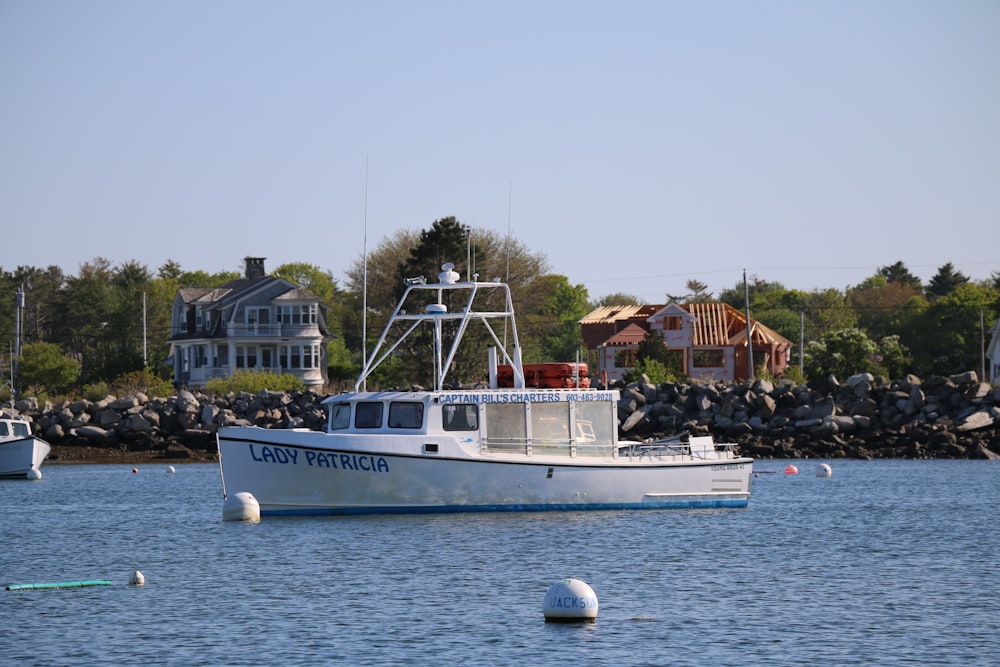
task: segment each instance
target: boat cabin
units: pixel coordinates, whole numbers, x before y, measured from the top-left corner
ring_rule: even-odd
[[[425,392],[379,392],[327,398],[329,433],[411,434],[425,436],[450,436],[465,444],[477,444],[482,452],[576,456],[610,456],[615,454],[617,447],[616,391],[580,390],[541,390]]]

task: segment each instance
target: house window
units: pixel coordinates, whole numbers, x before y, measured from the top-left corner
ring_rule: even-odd
[[[700,368],[719,368],[724,367],[724,352],[720,349],[700,349],[693,352],[692,358],[694,366]]]
[[[317,320],[317,312],[318,308],[316,304],[298,304],[294,305],[278,305],[278,321],[283,324],[315,324]]]
[[[193,347],[194,353],[194,362],[193,364],[195,368],[201,368],[207,365],[207,358],[206,347],[203,345],[198,345]]]
[[[678,331],[682,329],[681,320],[680,316],[669,316],[664,318],[664,330],[673,331]]]
[[[629,350],[615,350],[615,368],[631,368],[635,366],[636,360],[636,351],[628,349]]]
[[[270,320],[270,312],[268,307],[248,307],[246,310],[246,322],[248,325],[269,324]]]
[[[219,367],[228,365],[228,344],[222,344],[215,346],[215,356],[213,362],[214,367]]]
[[[274,350],[269,347],[261,347],[260,352],[261,366],[265,368],[270,368],[274,366]]]
[[[257,368],[258,352],[257,346],[238,346],[236,348],[236,368]]]
[[[318,368],[320,363],[319,351],[319,345],[282,345],[279,349],[279,362],[282,368],[303,369]]]
[[[201,330],[203,323],[203,314],[200,307],[196,306],[195,311],[195,323],[196,329]]]

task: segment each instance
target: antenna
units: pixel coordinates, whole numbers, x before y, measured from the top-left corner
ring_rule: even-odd
[[[364,199],[364,225],[363,248],[363,293],[362,316],[362,365],[367,364],[367,274],[368,270],[367,259],[367,221],[368,199],[368,156],[366,156]],[[366,382],[367,375],[362,384],[362,390],[367,391]]]
[[[505,244],[506,256],[505,277],[504,281],[509,287],[510,259],[511,214],[512,186],[512,182],[509,178],[508,191],[508,217],[507,234]],[[507,322],[505,319],[504,324],[504,348],[506,351],[507,341]]]

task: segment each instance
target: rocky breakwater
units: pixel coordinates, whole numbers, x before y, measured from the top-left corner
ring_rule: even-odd
[[[644,440],[687,432],[696,435],[712,434],[719,441],[737,442],[742,453],[758,458],[947,458],[1000,459],[1000,388],[979,381],[974,371],[948,377],[930,377],[924,380],[912,375],[893,381],[877,381],[869,374],[855,375],[842,384],[834,377],[800,386],[789,380],[736,383],[668,383],[656,385],[641,381],[621,388],[619,411],[623,439]]]
[[[907,378],[882,382],[865,373],[840,383],[834,377],[800,386],[788,380],[741,383],[696,382],[654,384],[644,381],[622,386],[619,407],[621,439],[640,441],[686,433],[713,436],[719,441],[737,442],[742,453],[758,458],[1000,458],[1000,388],[979,381],[974,371],[949,377]],[[55,446],[66,460],[100,458],[100,452],[142,453],[167,458],[204,460],[216,454],[215,434],[220,426],[249,426],[323,429],[326,421],[319,396],[311,392],[282,392],[236,393],[220,397],[183,391],[166,398],[149,398],[142,394],[121,398],[109,396],[100,401],[80,400],[41,404],[29,397],[2,411],[7,415],[33,422],[33,431]],[[99,456],[68,456],[91,451]]]
[[[39,404],[37,399],[27,398],[2,411],[7,415],[33,422],[33,431],[55,447],[71,454],[77,449],[115,450],[123,452],[145,452],[175,459],[203,459],[216,454],[215,434],[220,426],[251,425],[275,428],[322,428],[326,422],[320,403],[321,398],[310,392],[282,392],[236,393],[218,398],[181,390],[177,395],[164,398],[149,398],[142,393],[122,398],[109,396],[99,401],[81,400]]]

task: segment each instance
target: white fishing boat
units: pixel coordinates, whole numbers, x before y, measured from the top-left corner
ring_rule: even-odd
[[[49,443],[31,434],[30,425],[25,421],[3,418],[0,422],[0,478],[24,478],[33,479],[42,476],[39,469],[51,449]]]
[[[618,391],[595,388],[526,388],[510,291],[504,282],[463,281],[448,263],[436,283],[412,280],[355,383],[354,391],[326,398],[327,422],[325,430],[221,427],[218,438],[224,495],[248,492],[257,500],[261,515],[294,515],[423,512],[652,509],[744,507],[748,504],[753,460],[738,455],[733,446],[716,444],[711,437],[643,443],[618,441]],[[416,391],[366,391],[366,383],[375,369],[395,356],[402,341],[427,328],[433,331],[433,388]],[[445,382],[469,326],[482,324],[491,342],[482,389],[449,389]],[[500,387],[497,378],[498,359],[513,369],[513,387]],[[510,351],[500,339],[510,336]]]

